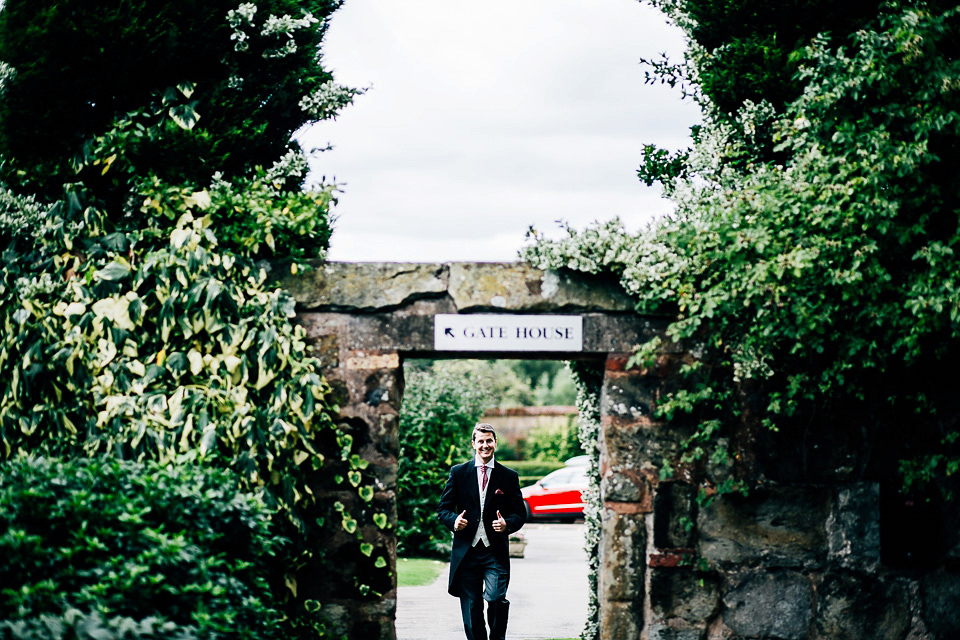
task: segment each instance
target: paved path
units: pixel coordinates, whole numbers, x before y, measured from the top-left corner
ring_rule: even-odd
[[[511,558],[511,581],[507,596],[511,606],[507,640],[544,640],[556,638],[579,638],[585,622],[588,602],[587,562],[584,550],[584,524],[526,524],[522,530],[528,541],[524,558]],[[396,624],[398,640],[460,640],[464,638],[458,599],[447,594],[448,570],[446,566],[440,576],[432,585],[421,587],[403,587],[398,589],[397,619]]]

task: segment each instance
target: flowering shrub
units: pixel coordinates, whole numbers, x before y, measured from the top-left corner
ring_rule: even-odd
[[[674,462],[703,472],[705,485],[732,491],[766,477],[811,477],[836,470],[816,468],[813,450],[780,467],[760,468],[736,435],[737,428],[815,443],[811,429],[822,435],[858,430],[860,464],[853,475],[893,473],[870,454],[877,443],[899,452],[906,485],[936,484],[948,493],[955,490],[960,462],[953,391],[938,373],[957,355],[960,336],[956,175],[949,160],[958,144],[957,59],[951,52],[958,33],[956,6],[895,4],[883,8],[870,27],[856,31],[847,47],[822,35],[794,54],[800,91],[781,111],[765,100],[746,100],[727,112],[704,98],[705,124],[698,128],[681,175],[660,175],[676,211],[637,234],[627,234],[616,221],[598,224],[557,241],[534,240],[522,257],[540,267],[614,273],[637,299],[639,312],[673,315],[666,338],[683,343],[698,358],[680,370],[686,382],[662,398],[656,410],[664,420],[685,416],[700,426],[682,459]],[[730,469],[716,445],[729,442],[738,473],[711,476],[710,469]],[[687,57],[703,83],[711,65],[694,47]],[[633,363],[646,363],[660,347],[657,341],[642,346]]]

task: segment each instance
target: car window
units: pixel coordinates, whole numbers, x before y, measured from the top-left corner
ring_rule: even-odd
[[[550,473],[541,480],[541,484],[545,486],[556,484],[586,483],[586,477],[585,470],[581,468],[563,468]]]

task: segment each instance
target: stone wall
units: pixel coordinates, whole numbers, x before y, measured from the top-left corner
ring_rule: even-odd
[[[576,429],[577,423],[577,410],[575,406],[551,406],[547,407],[513,407],[498,409],[488,409],[484,414],[483,420],[493,425],[497,429],[498,440],[501,444],[508,443],[520,454],[524,453],[527,438],[532,431],[540,429]]]
[[[669,427],[650,418],[650,412],[684,354],[664,352],[656,366],[644,371],[623,370],[624,357],[612,353],[607,362],[602,399],[602,489],[604,533],[601,545],[601,637],[652,640],[757,639],[800,640],[908,640],[960,638],[960,536],[956,505],[908,500],[897,493],[898,480],[893,474],[857,481],[847,465],[830,473],[838,458],[848,462],[856,453],[829,451],[810,461],[816,481],[767,481],[745,496],[738,493],[719,496],[698,486],[681,471],[676,478],[661,481],[659,471],[664,461],[676,458],[682,439],[690,435],[681,427]],[[797,450],[767,435],[763,456],[746,454],[772,465],[798,455]]]
[[[867,480],[828,469],[856,467],[854,445],[823,440],[821,460],[805,461],[814,470],[805,477],[773,471],[794,468],[795,447],[790,440],[755,438],[740,453],[769,465],[771,480],[748,496],[727,495],[706,500],[693,478],[681,473],[667,481],[659,478],[665,460],[674,460],[691,430],[654,421],[651,412],[687,354],[667,347],[653,367],[641,370],[626,368],[633,346],[661,333],[666,321],[634,315],[632,302],[612,283],[511,264],[331,264],[285,282],[300,303],[299,321],[306,327],[340,403],[340,431],[351,436],[377,488],[372,504],[363,503],[325,477],[318,479],[316,490],[331,505],[339,501],[358,522],[363,541],[388,551],[388,567],[377,570],[354,536],[336,535],[329,541],[325,564],[306,568],[298,583],[325,603],[320,614],[350,639],[394,639],[396,557],[391,529],[374,525],[371,513],[388,513],[391,526],[396,523],[396,480],[399,446],[398,419],[403,390],[403,357],[511,357],[594,360],[603,364],[600,449],[602,520],[598,584],[601,640],[701,640],[705,639],[854,640],[960,640],[960,521],[941,505],[904,501],[876,473]],[[584,348],[578,353],[439,353],[433,348],[433,316],[440,313],[576,314],[583,318]],[[358,576],[379,594],[357,594]]]

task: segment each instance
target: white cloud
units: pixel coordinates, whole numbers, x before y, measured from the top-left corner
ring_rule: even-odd
[[[374,87],[332,123],[323,123],[299,134],[306,148],[333,142],[335,150],[321,154],[313,161],[313,176],[345,182],[329,257],[339,260],[513,260],[530,224],[549,231],[560,218],[580,227],[592,221],[620,217],[634,228],[670,207],[635,176],[644,142],[674,148],[686,146],[689,127],[697,118],[695,108],[664,87],[645,85],[638,60],[667,50],[679,55],[683,43],[677,30],[667,27],[655,10],[630,0],[492,0],[482,3],[455,0],[348,0],[332,19],[324,56],[341,84]]]

